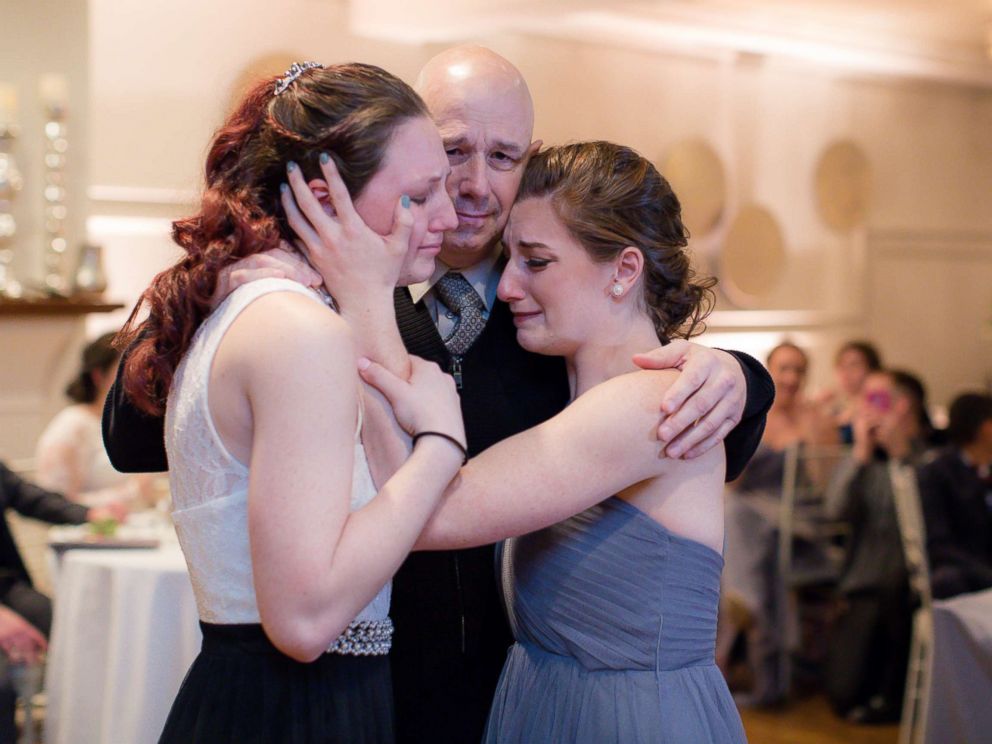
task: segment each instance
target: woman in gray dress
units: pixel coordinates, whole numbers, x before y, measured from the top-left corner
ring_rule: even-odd
[[[593,744],[655,742],[742,742],[745,738],[739,715],[713,657],[722,565],[724,452],[719,447],[694,460],[668,460],[655,433],[662,396],[679,372],[638,370],[631,358],[675,336],[689,336],[710,303],[712,280],[694,281],[679,203],[667,182],[648,161],[630,149],[601,141],[550,148],[531,159],[504,237],[507,259],[498,294],[511,307],[520,344],[529,350],[567,359],[573,402],[555,418],[490,448],[464,466],[417,545],[421,549],[456,548],[489,543],[512,536],[503,550],[503,587],[516,639],[505,666],[488,723],[486,742],[572,742]],[[392,399],[406,384],[373,363],[362,375]]]

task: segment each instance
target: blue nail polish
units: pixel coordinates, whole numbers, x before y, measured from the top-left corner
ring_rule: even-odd
[[[404,194],[401,198],[401,204],[403,208],[408,209],[410,206],[410,197]]]
[[[289,185],[285,183],[281,183],[280,186],[280,192],[283,193],[287,193],[289,190]]]
[[[292,172],[297,168],[297,164],[293,161],[289,161],[287,164],[287,171]]]
[[[320,163],[325,166],[330,160],[330,155],[326,152],[322,152],[319,157]]]

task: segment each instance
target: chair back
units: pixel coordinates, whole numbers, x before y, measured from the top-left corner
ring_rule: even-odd
[[[926,531],[915,468],[911,465],[893,461],[889,461],[889,474],[893,492],[896,515],[911,587],[919,599],[923,607],[928,608],[932,605],[932,595],[926,541]]]

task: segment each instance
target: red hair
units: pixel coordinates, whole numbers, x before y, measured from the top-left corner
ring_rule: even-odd
[[[394,128],[407,119],[428,114],[425,105],[409,86],[378,67],[354,63],[307,71],[278,96],[272,94],[276,79],[257,84],[214,136],[206,162],[206,184],[198,214],[173,223],[173,239],[186,253],[175,265],[157,275],[144,292],[117,340],[118,346],[130,346],[123,372],[124,391],[138,408],[153,415],[162,415],[176,368],[203,320],[209,315],[219,273],[225,267],[245,257],[277,247],[282,239],[293,240],[281,206],[279,187],[285,180],[286,162],[297,161],[306,179],[322,177],[317,158],[320,151],[330,152],[353,199],[379,169]],[[139,324],[138,313],[147,306],[148,318]]]

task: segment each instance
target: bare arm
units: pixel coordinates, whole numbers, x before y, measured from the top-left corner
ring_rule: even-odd
[[[232,378],[242,381],[251,411],[252,428],[249,493],[249,526],[255,587],[262,624],[275,645],[295,659],[315,659],[373,597],[397,569],[461,460],[459,450],[439,437],[421,440],[412,456],[382,488],[374,500],[356,512],[349,511],[358,387],[351,339],[344,321],[303,296],[275,293],[258,300],[243,312],[222,342],[231,344]],[[417,390],[424,408],[436,410],[422,419],[423,426],[460,433],[455,389],[438,370],[435,384]],[[216,368],[212,375],[225,376],[225,370]]]
[[[447,490],[446,497],[417,542],[417,549],[451,549],[485,544],[545,527],[579,512],[632,485],[661,474],[669,466],[657,436],[657,410],[663,395],[678,373],[641,371],[618,377],[594,387],[553,419],[493,446],[469,462]],[[374,367],[362,375],[390,396],[381,368]]]

